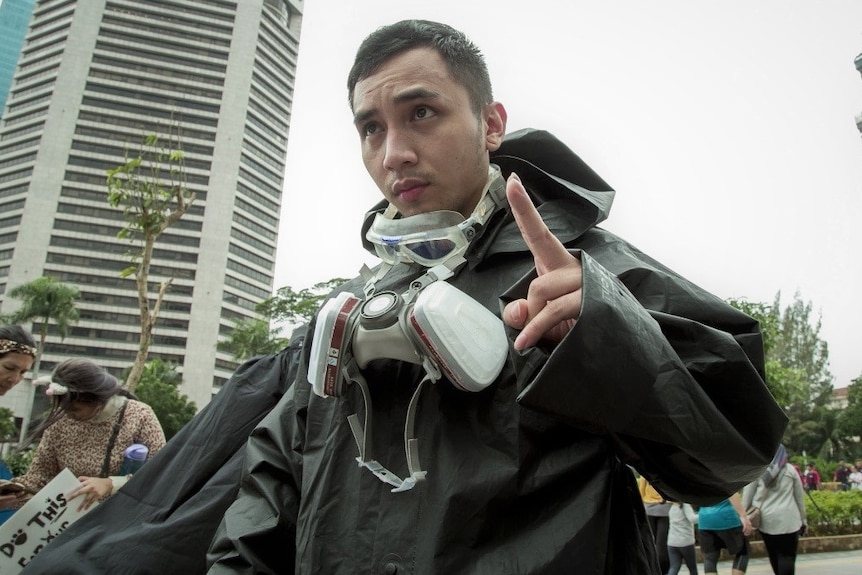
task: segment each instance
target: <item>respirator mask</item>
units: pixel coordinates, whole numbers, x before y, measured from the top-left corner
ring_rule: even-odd
[[[501,369],[507,353],[507,339],[500,319],[464,292],[443,281],[434,281],[414,294],[382,291],[363,302],[352,294],[344,292],[328,301],[321,309],[312,346],[309,378],[315,393],[322,397],[342,395],[344,382],[343,368],[353,359],[361,371],[374,359],[386,358],[404,361],[423,366],[433,382],[444,376],[460,390],[474,392],[481,391],[495,380]]]
[[[508,342],[502,320],[469,295],[446,282],[466,261],[463,254],[478,231],[487,221],[506,192],[495,166],[489,177],[489,185],[501,184],[493,190],[487,189],[472,215],[466,219],[454,212],[435,212],[395,220],[378,213],[366,237],[372,242],[383,262],[375,276],[364,270],[367,281],[364,300],[344,291],[328,301],[319,312],[312,342],[308,378],[315,393],[322,397],[340,397],[349,383],[356,383],[361,389],[365,406],[364,425],[355,413],[347,418],[359,449],[357,461],[397,491],[409,490],[426,476],[418,459],[418,444],[413,430],[419,394],[426,382],[435,382],[445,376],[455,387],[468,392],[481,392],[498,377],[508,354]],[[426,375],[417,387],[409,404],[404,434],[409,476],[402,480],[371,457],[368,448],[371,444],[371,396],[362,371],[375,359],[399,360],[422,366]],[[417,263],[429,268],[402,293],[375,290],[375,284],[391,267],[402,262]]]

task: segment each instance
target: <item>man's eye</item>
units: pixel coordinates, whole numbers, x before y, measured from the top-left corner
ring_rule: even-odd
[[[370,136],[378,132],[380,128],[379,124],[373,122],[365,125],[362,130],[364,136]]]
[[[435,112],[430,108],[424,106],[420,106],[415,110],[414,115],[416,119],[424,119],[435,116]]]

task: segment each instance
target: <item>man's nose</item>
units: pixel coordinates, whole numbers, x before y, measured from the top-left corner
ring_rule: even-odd
[[[405,165],[415,164],[417,161],[417,156],[414,143],[410,135],[403,130],[391,129],[387,131],[386,140],[386,147],[383,160],[385,169],[396,171]]]

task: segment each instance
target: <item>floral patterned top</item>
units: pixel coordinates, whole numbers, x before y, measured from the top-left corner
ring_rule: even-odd
[[[121,396],[114,396],[94,418],[86,421],[77,421],[65,416],[52,425],[44,432],[27,473],[12,480],[23,484],[30,489],[39,490],[67,466],[75,476],[99,477],[102,469],[109,441],[123,405],[127,404],[111,455],[108,476],[118,476],[123,461],[124,451],[130,444],[139,443],[149,447],[149,459],[165,445],[164,433],[151,407],[144,403]]]

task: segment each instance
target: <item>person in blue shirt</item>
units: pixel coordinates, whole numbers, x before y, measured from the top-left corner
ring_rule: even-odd
[[[737,493],[713,506],[701,506],[698,513],[698,526],[700,537],[701,550],[704,557],[704,572],[708,575],[717,573],[717,563],[721,549],[725,548],[734,556],[732,568],[732,575],[742,575],[746,572],[749,555],[749,548],[748,537],[752,531],[752,526],[743,508],[740,495]]]
[[[12,478],[13,474],[9,469],[7,465],[0,459],[0,480],[8,480]],[[13,509],[0,509],[0,526],[4,523],[14,514],[15,510]]]

